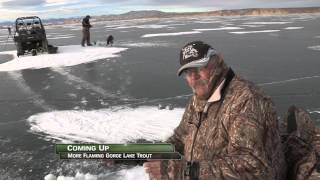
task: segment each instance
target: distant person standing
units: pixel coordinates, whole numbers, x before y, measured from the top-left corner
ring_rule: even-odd
[[[8,35],[9,37],[12,36],[12,32],[11,27],[8,27],[8,32],[9,34]]]
[[[92,46],[92,44],[90,42],[90,29],[92,26],[90,23],[89,19],[91,18],[88,14],[84,19],[83,17],[82,23],[83,31],[82,29],[83,35],[82,39],[81,44],[84,48],[85,44],[86,41],[87,45],[88,46]]]

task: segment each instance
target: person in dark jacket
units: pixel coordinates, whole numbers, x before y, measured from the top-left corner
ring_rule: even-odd
[[[270,98],[263,93],[259,88],[252,83],[236,75],[231,68],[226,65],[221,54],[209,45],[200,41],[195,41],[187,44],[183,47],[180,53],[180,63],[181,67],[178,71],[178,76],[183,75],[187,83],[193,91],[193,95],[188,104],[179,126],[174,130],[174,134],[168,139],[183,156],[181,161],[172,160],[166,161],[151,161],[144,163],[145,169],[151,179],[163,180],[170,179],[178,180],[183,179],[195,180],[230,179],[261,179],[280,180],[285,179],[286,173],[286,164],[280,137],[277,117],[274,105]]]
[[[82,23],[82,27],[83,27],[82,31],[83,35],[82,39],[81,44],[84,48],[86,42],[87,46],[92,46],[92,45],[90,41],[90,29],[92,26],[90,23],[89,19],[91,18],[88,14],[84,19],[83,17]]]
[[[107,38],[107,47],[108,45],[113,46],[114,41],[114,37],[111,35],[110,34]]]

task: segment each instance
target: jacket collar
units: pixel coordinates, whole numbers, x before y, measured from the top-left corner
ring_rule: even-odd
[[[235,75],[232,69],[230,67],[225,77],[216,89],[208,100],[208,103],[216,102],[221,100],[222,96],[226,95],[225,94],[225,92],[224,92],[227,87]]]
[[[221,91],[225,82],[225,78],[216,89],[208,100],[208,103],[210,103],[218,101],[221,99],[221,93],[222,93]]]

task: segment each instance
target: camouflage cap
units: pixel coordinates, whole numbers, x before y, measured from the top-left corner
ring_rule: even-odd
[[[217,54],[217,51],[209,45],[201,41],[194,41],[187,44],[181,49],[180,56],[180,63],[181,67],[179,69],[177,73],[179,77],[183,71],[189,68],[196,67],[201,67],[206,66],[209,61],[211,57]]]

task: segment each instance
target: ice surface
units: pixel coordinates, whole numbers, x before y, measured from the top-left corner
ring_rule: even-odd
[[[106,90],[98,86],[97,86],[90,82],[84,80],[68,72],[61,68],[52,68],[52,71],[56,72],[62,75],[66,78],[67,81],[66,82],[70,84],[74,84],[76,86],[81,87],[85,89],[88,89],[97,93],[101,95],[105,98],[116,98],[121,96],[113,93],[109,92]]]
[[[32,102],[39,107],[47,111],[51,111],[56,108],[52,106],[46,103],[46,102],[42,97],[41,95],[33,91],[26,83],[22,76],[21,72],[9,72],[8,75],[16,82],[18,87],[23,90],[26,94],[28,94]]]

